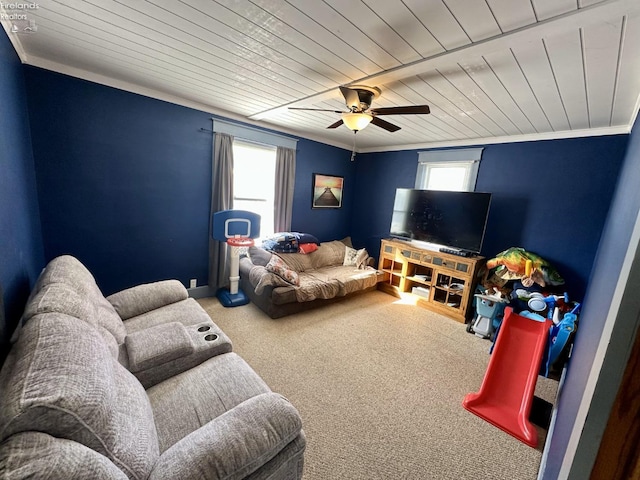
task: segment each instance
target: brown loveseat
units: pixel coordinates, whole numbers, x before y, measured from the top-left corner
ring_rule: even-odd
[[[323,242],[316,251],[309,253],[273,253],[257,246],[249,248],[248,254],[240,259],[240,286],[249,299],[272,318],[277,318],[318,307],[364,292],[374,290],[377,282],[377,271],[371,266],[375,261],[363,249],[355,251],[348,238],[340,241]]]

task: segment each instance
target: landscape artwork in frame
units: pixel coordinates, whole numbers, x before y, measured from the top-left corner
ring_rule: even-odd
[[[343,186],[344,178],[339,176],[333,176],[315,173],[317,174],[313,174],[313,189],[312,208],[341,208],[342,204]]]

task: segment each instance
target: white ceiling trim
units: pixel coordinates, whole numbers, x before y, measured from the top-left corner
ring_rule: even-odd
[[[372,153],[420,149],[429,149],[449,147],[470,146],[510,143],[526,142],[563,139],[613,135],[629,134],[631,129],[628,125],[621,127],[608,127],[593,129],[573,130],[569,131],[541,133],[496,137],[489,137],[450,141],[394,146],[388,146],[383,149],[375,148],[363,148],[358,150],[358,153]]]

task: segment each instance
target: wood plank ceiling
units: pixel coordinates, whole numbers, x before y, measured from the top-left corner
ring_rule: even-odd
[[[359,84],[379,87],[383,94],[373,102],[374,107],[426,104],[431,106],[431,115],[398,115],[383,117],[402,128],[394,134],[372,125],[357,133],[357,150],[363,152],[624,133],[629,131],[637,114],[640,96],[640,0],[627,0],[85,0],[41,0],[31,8],[3,3],[2,23],[23,62],[300,136],[351,149],[355,135],[344,126],[327,130],[341,115],[328,112],[288,110],[289,106],[347,110],[337,86]]]

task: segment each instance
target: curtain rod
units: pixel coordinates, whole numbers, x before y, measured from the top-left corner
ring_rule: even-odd
[[[265,147],[276,148],[277,146],[267,143],[257,141],[244,138],[240,138],[241,141],[247,143],[263,146]],[[202,128],[200,128],[199,131],[216,134],[216,132],[213,130]],[[298,151],[297,147],[295,150]]]
[[[259,133],[271,135],[279,137],[285,139],[289,141],[295,141],[299,140],[294,136],[285,135],[278,133],[274,133],[270,130],[265,130],[265,129],[252,126],[248,126],[244,124],[236,122],[225,120],[219,119],[215,117],[211,117],[210,119],[215,122],[215,121],[226,124],[249,130],[255,131]],[[214,133],[216,131],[210,130]]]

